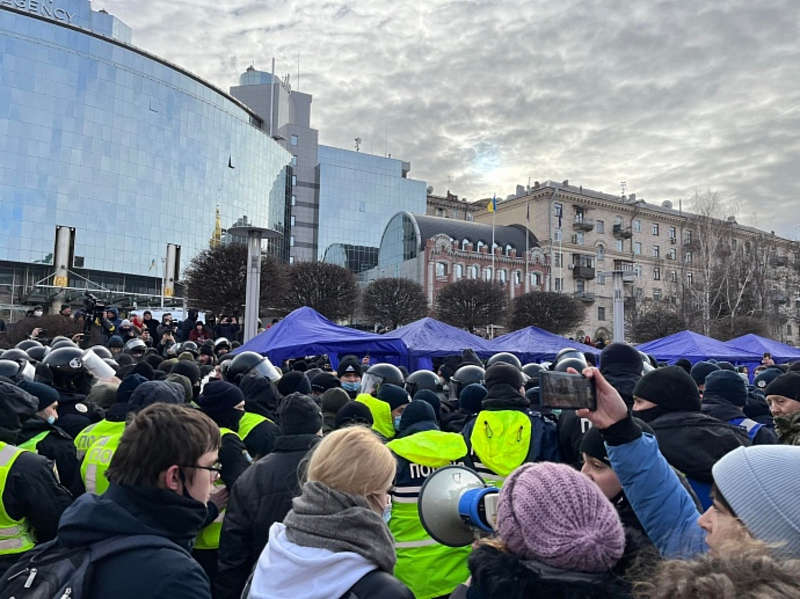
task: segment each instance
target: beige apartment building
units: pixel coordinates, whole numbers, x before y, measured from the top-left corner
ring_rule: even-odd
[[[800,342],[800,248],[797,243],[754,228],[739,225],[733,217],[703,218],[687,212],[667,201],[660,205],[650,204],[632,194],[626,196],[612,195],[561,182],[546,181],[518,190],[515,195],[498,202],[495,215],[485,210],[474,215],[475,221],[500,225],[523,224],[534,233],[552,266],[544,288],[557,292],[570,294],[586,304],[586,320],[567,336],[612,339],[613,299],[612,271],[622,270],[626,311],[644,310],[655,302],[664,302],[691,317],[713,298],[719,299],[716,288],[706,295],[704,282],[710,280],[710,270],[704,266],[728,260],[742,273],[733,275],[731,288],[725,290],[730,304],[736,306],[736,277],[753,282],[761,295],[757,300],[770,317],[773,338],[792,344]]]

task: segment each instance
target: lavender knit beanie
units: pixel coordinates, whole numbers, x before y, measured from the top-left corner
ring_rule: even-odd
[[[536,560],[553,567],[571,571],[588,572],[603,572],[613,567],[623,554],[625,543],[624,533],[617,511],[592,481],[567,465],[543,462],[524,464],[508,476],[499,495],[496,530],[511,552],[525,559]]]

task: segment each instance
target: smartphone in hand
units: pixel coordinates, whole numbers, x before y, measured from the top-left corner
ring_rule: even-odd
[[[580,374],[576,374],[543,370],[540,374],[540,394],[543,407],[563,409],[583,409],[596,410],[597,404],[596,392],[593,380],[587,378]]]

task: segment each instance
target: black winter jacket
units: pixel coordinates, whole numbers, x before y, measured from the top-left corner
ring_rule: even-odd
[[[713,396],[706,395],[703,397],[702,412],[717,419],[735,426],[731,421],[736,419],[747,418],[742,409],[721,398]],[[760,427],[752,440],[752,445],[771,444],[775,444],[778,442],[775,434],[771,429],[766,426]]]
[[[67,434],[74,438],[85,428],[91,424],[97,422],[103,418],[103,412],[89,403],[85,395],[59,391],[60,396],[58,401],[59,425]]]
[[[72,437],[58,426],[49,424],[37,416],[33,416],[24,422],[17,442],[21,444],[43,432],[47,431],[50,433],[36,445],[36,452],[54,462],[62,485],[66,488],[76,497],[84,493],[85,489],[80,472],[80,464]]]
[[[362,577],[341,599],[414,599],[413,593],[401,582],[389,573],[376,569]]]
[[[168,538],[178,546],[174,548],[132,550],[104,560],[96,566],[88,599],[113,598],[118,599],[211,599],[210,584],[204,571],[188,552],[198,532],[206,519],[206,506],[194,500],[167,490],[139,487],[122,487],[112,483],[106,493],[100,496],[85,493],[65,512],[59,525],[58,538],[61,544],[70,547],[77,547],[118,535],[150,534]]]
[[[231,491],[220,540],[218,571],[214,586],[217,599],[238,598],[268,539],[270,526],[276,522],[282,521],[292,506],[291,499],[300,494],[298,472],[298,466],[308,452],[321,439],[316,435],[289,435],[278,437],[272,453],[260,459],[241,475]]]
[[[512,553],[502,551],[492,546],[482,545],[475,549],[469,557],[469,566],[472,577],[469,587],[462,585],[451,594],[451,599],[539,599],[626,599],[631,596],[629,585],[611,573],[603,574],[575,573],[554,569],[537,562],[524,561]]]

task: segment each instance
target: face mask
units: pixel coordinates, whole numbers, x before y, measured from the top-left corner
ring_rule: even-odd
[[[383,512],[382,517],[384,521],[384,522],[388,524],[391,518],[391,515],[392,507],[390,503],[389,505],[385,506]]]
[[[48,424],[52,425],[56,422],[57,418],[57,417],[53,415],[49,415],[47,419]]]
[[[343,382],[342,384],[342,388],[346,391],[355,392],[359,391],[360,387],[360,383],[358,382]]]
[[[393,421],[395,430],[398,431],[399,429],[400,424],[401,416],[395,416]]]
[[[38,311],[34,311],[34,313],[33,313],[35,317],[40,317],[44,314],[42,313],[44,312],[36,310]]]

